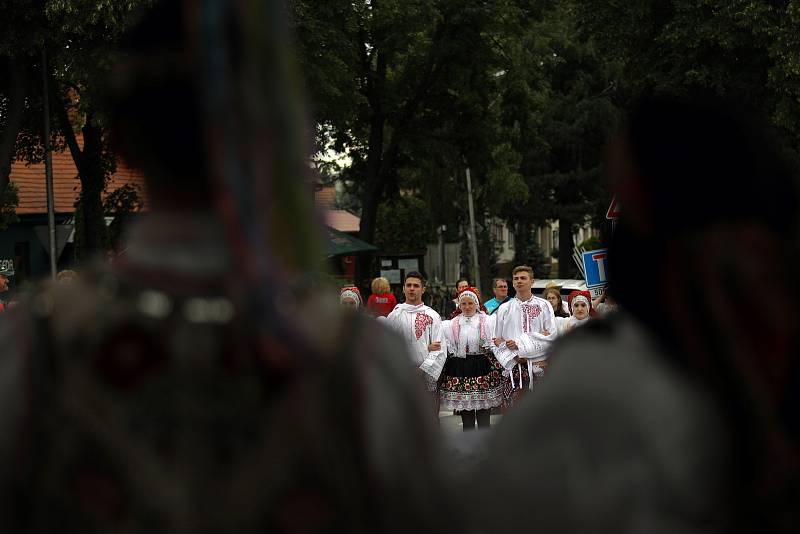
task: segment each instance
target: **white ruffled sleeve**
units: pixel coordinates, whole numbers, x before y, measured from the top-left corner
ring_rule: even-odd
[[[506,324],[510,315],[509,311],[513,303],[509,303],[502,305],[494,315],[495,319],[495,324],[494,333],[495,337],[501,337],[505,339],[509,336],[513,334],[513,325]],[[495,357],[504,368],[510,370],[517,364],[515,357],[517,356],[516,351],[513,351],[507,347],[504,341],[499,347],[492,344],[492,351]]]
[[[495,347],[494,348],[493,338],[495,337],[496,325],[496,315],[487,315],[485,319],[485,330],[486,338],[484,341],[484,347],[493,351]]]
[[[438,380],[447,359],[447,354],[446,350],[447,344],[442,332],[442,321],[438,316],[432,316],[433,323],[430,327],[429,332],[428,344],[438,341],[442,343],[440,350],[436,351],[429,351],[426,357],[420,365],[419,368],[433,380]]]
[[[555,334],[548,336],[534,332],[530,332],[522,335],[520,340],[517,341],[518,349],[518,356],[530,359],[543,359],[550,347],[551,339],[555,337]]]
[[[452,320],[445,320],[441,321],[442,341],[442,349],[446,354],[455,352],[457,344],[452,335]]]

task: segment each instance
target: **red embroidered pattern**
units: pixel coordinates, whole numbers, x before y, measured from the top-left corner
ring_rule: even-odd
[[[418,312],[415,317],[415,333],[416,339],[420,339],[426,327],[433,325],[433,319],[427,314],[422,312]]]
[[[526,333],[530,332],[531,324],[534,319],[540,315],[541,311],[541,307],[537,304],[532,305],[528,304],[522,304],[523,316],[523,328]]]

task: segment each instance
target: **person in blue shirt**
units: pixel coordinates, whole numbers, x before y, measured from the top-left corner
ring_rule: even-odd
[[[498,309],[500,305],[509,299],[508,292],[508,284],[505,278],[493,278],[493,287],[494,297],[483,304],[490,316]]]

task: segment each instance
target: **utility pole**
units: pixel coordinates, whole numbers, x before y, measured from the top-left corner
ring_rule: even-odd
[[[479,291],[481,290],[480,283],[480,274],[478,257],[477,252],[477,240],[472,191],[470,170],[468,166],[466,169],[466,180],[468,197],[468,201],[470,224],[470,228],[468,234],[470,240],[473,270],[472,274],[474,285]]]
[[[43,138],[46,181],[46,190],[48,221],[49,245],[50,268],[52,280],[55,280],[57,272],[57,261],[56,232],[54,214],[53,176],[52,171],[52,157],[50,141],[50,126],[49,103],[48,78],[48,70],[46,52],[43,47],[41,56],[42,60],[43,102]]]
[[[447,225],[442,225],[437,228],[438,240],[439,264],[439,275],[442,285],[446,286],[447,282],[446,273],[447,275],[444,236],[447,229]]]

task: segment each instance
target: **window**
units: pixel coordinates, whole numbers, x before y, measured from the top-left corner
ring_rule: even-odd
[[[503,240],[504,225],[500,223],[496,222],[493,225],[492,237],[496,244],[500,245]]]

